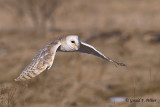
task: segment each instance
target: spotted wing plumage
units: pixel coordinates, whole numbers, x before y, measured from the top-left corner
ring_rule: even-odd
[[[108,61],[116,64],[122,66],[127,66],[125,64],[117,62],[112,60],[108,57],[104,56],[102,53],[97,50],[92,46],[83,42],[80,42],[80,47],[77,52],[80,52],[94,55],[102,58],[103,59],[104,59]]]
[[[61,44],[55,43],[51,43],[53,44],[48,45],[41,49],[35,57],[27,67],[25,68],[17,79],[14,80],[16,81],[20,81],[27,80],[33,78],[38,75],[42,72],[48,68],[49,69],[50,69],[53,63],[55,55],[57,50],[60,45]]]

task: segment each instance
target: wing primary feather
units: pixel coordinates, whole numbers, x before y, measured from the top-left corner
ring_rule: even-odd
[[[110,58],[105,56],[100,52],[92,46],[83,42],[80,42],[80,48],[76,51],[79,52],[86,53],[95,55],[96,56],[101,57],[103,59],[118,65],[121,66],[126,66],[126,64],[120,63],[110,59]]]

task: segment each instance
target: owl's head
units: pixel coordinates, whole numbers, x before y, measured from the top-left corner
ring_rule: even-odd
[[[76,35],[68,35],[70,36],[66,36],[65,40],[62,42],[61,46],[61,50],[64,51],[75,51],[79,49],[80,43],[78,39],[78,36]]]

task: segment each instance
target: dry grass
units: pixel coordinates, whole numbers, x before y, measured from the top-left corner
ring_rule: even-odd
[[[4,61],[1,65],[1,70],[6,72],[4,75],[1,71],[1,83],[5,84],[7,82],[14,86],[18,86],[15,96],[16,101],[16,106],[29,106],[33,107],[40,106],[57,106],[61,107],[80,106],[94,107],[105,106],[114,106],[118,105],[123,107],[126,106],[128,107],[134,105],[131,103],[110,103],[109,98],[116,96],[120,96],[132,98],[134,97],[144,97],[157,98],[157,99],[160,87],[156,84],[160,81],[158,72],[159,68],[158,64],[159,62],[157,53],[159,52],[159,44],[154,44],[146,43],[139,38],[139,36],[131,36],[130,39],[125,40],[123,35],[115,36],[109,38],[106,36],[101,37],[96,37],[97,40],[87,41],[101,51],[106,55],[111,57],[111,58],[125,63],[128,65],[127,68],[123,67],[116,67],[112,64],[104,61],[96,57],[90,55],[78,53],[67,53],[57,52],[55,60],[52,69],[43,73],[39,76],[30,81],[16,85],[13,81],[18,75],[22,70],[30,61],[40,48],[49,43],[44,41],[51,41],[50,38],[55,38],[49,35],[45,39],[37,38],[28,44],[27,39],[30,40],[28,35],[28,38],[23,38],[13,46],[13,45],[8,44],[8,36],[2,36],[4,44],[8,45],[9,49],[8,53],[3,54],[0,58]],[[151,106],[154,104],[152,103],[146,103]],[[136,103],[139,107],[142,103]],[[17,40],[12,39],[12,42],[17,41]],[[12,36],[18,36],[18,33]],[[158,101],[155,105],[159,105]],[[82,33],[82,38],[84,38]],[[147,105],[145,103],[142,105]]]
[[[11,88],[10,85],[8,86],[7,87],[5,83],[5,85],[1,85],[0,90],[0,102],[1,106],[11,107],[15,107],[16,105],[15,98],[14,98],[16,93],[17,87],[12,86]]]
[[[159,32],[159,1],[143,1],[145,0],[138,1],[124,0],[120,1],[116,0],[99,0],[101,1],[93,0],[91,5],[90,0],[85,0],[77,1],[71,0],[71,2],[63,3],[57,10],[55,20],[56,21],[55,26],[56,30],[53,32],[48,32],[45,37],[40,37],[36,35],[28,30],[30,22],[22,25],[17,17],[12,14],[6,14],[4,10],[0,10],[1,14],[0,17],[0,42],[0,98],[0,107],[53,107],[156,107],[160,106],[160,100],[159,96],[160,90],[159,82],[160,82],[159,66],[160,60],[159,62],[160,45],[158,41],[153,41],[148,40],[148,35],[158,36]],[[57,38],[63,35],[67,35],[68,34],[77,34],[80,36],[80,40],[86,41],[95,47],[107,56],[117,61],[123,62],[127,64],[127,67],[115,67],[114,65],[94,56],[80,53],[69,53],[57,52],[55,60],[51,69],[42,73],[41,75],[31,80],[24,83],[16,83],[13,81],[21,72],[24,68],[32,59],[35,56],[39,49],[48,44]],[[126,102],[118,103],[111,102],[108,100],[112,97],[118,97],[139,98],[152,98],[157,99],[157,101],[148,103],[147,102],[133,103]],[[12,30],[9,28],[16,28],[21,27],[21,31]],[[7,21],[1,22],[4,18]]]

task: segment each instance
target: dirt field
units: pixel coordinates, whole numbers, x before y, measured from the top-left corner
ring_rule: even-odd
[[[56,10],[55,15],[54,30],[48,30],[46,36],[35,36],[34,32],[29,32],[30,27],[30,23],[23,21],[17,16],[2,8],[0,11],[0,87],[0,107],[78,107],[156,107],[160,106],[160,72],[159,74],[160,66],[160,34],[159,30],[160,26],[160,9],[159,5],[160,1],[156,0],[78,0],[69,0],[69,2],[62,3]],[[57,52],[52,68],[48,71],[43,72],[41,75],[29,81],[22,83],[16,83],[14,80],[37,53],[40,48],[41,48],[63,35],[67,35],[70,34],[78,34],[81,41],[85,41],[93,46],[107,56],[114,60],[127,64],[127,67],[116,66],[92,55],[80,53],[69,53]],[[129,101],[115,102],[110,101],[113,97],[128,98]],[[136,102],[132,100],[136,98]]]

